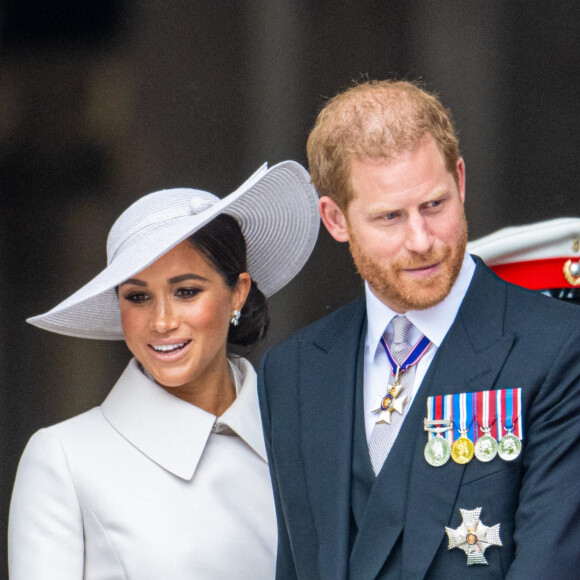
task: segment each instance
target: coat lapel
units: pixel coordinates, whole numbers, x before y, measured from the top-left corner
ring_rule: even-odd
[[[465,467],[451,462],[440,468],[431,467],[424,459],[423,450],[428,437],[423,428],[423,420],[426,415],[427,396],[493,389],[495,380],[513,346],[514,336],[503,336],[503,319],[505,308],[505,290],[479,260],[474,278],[454,323],[438,351],[418,392],[370,496],[365,517],[352,552],[349,577],[353,580],[373,579],[378,576],[402,533],[403,566],[405,578],[423,579],[445,535],[445,527],[449,523]],[[399,577],[395,570],[392,578]]]
[[[321,577],[334,580],[346,579],[349,552],[351,463],[353,434],[354,398],[357,386],[362,379],[362,361],[366,318],[364,300],[358,300],[352,305],[344,309],[325,326],[303,353],[304,358],[301,371],[300,383],[309,386],[300,393],[300,411],[302,419],[302,448],[307,468],[306,475],[311,504],[319,537],[319,554]]]
[[[494,276],[479,260],[474,278],[453,326],[441,347],[421,389],[421,412],[420,422],[426,415],[426,400],[428,396],[487,390],[493,389],[496,380],[514,343],[514,336],[503,334],[503,324],[506,296],[506,287],[496,283]],[[445,526],[450,524],[457,494],[466,466],[457,464],[452,461],[440,468],[429,466],[423,456],[423,448],[428,438],[424,432],[415,438],[408,495],[403,546],[403,559],[405,572],[409,578],[423,579],[445,535]],[[418,421],[415,426],[407,425],[419,429]]]

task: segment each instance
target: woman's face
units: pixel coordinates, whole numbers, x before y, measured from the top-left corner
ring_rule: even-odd
[[[127,346],[136,358],[158,383],[186,399],[187,394],[211,384],[227,370],[226,355],[226,344],[229,326],[234,310],[241,310],[249,291],[250,278],[247,273],[241,274],[237,286],[233,289],[227,286],[219,272],[186,240],[171,250],[139,274],[119,286],[119,300],[122,325]]]

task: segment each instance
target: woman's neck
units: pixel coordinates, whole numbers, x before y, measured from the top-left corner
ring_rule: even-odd
[[[199,377],[194,381],[178,387],[166,387],[161,385],[167,392],[207,412],[219,417],[229,408],[236,398],[236,391],[233,379],[231,375],[227,358],[223,358],[223,363],[207,371],[204,375]]]

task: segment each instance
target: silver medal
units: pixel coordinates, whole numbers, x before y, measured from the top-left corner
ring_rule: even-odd
[[[424,449],[424,456],[427,462],[431,465],[437,467],[444,465],[449,459],[451,455],[451,448],[449,443],[443,436],[436,436],[429,440]]]
[[[498,452],[498,445],[496,441],[491,435],[485,434],[476,441],[475,448],[475,455],[478,460],[484,462],[488,462],[494,459]]]
[[[484,555],[485,550],[493,546],[503,546],[500,536],[500,525],[499,523],[489,527],[482,523],[480,519],[482,507],[471,510],[459,509],[463,520],[461,525],[455,529],[447,527],[445,528],[448,538],[448,549],[458,548],[462,550],[467,554],[467,566],[482,564],[487,566],[488,562]]]
[[[511,433],[508,433],[499,441],[498,446],[498,453],[501,459],[507,461],[511,461],[516,459],[520,455],[521,451],[521,442],[516,436]]]

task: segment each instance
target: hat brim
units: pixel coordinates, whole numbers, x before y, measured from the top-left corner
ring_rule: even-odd
[[[181,217],[164,224],[141,238],[139,242],[117,256],[107,268],[71,296],[48,312],[28,319],[29,323],[46,330],[70,336],[108,340],[120,340],[124,338],[115,288],[121,283],[142,271],[174,247],[203,227],[218,215],[227,214],[237,219],[247,242],[248,271],[266,296],[271,296],[293,279],[304,266],[315,245],[319,229],[319,217],[317,209],[317,196],[307,171],[296,162],[286,161],[256,173],[234,192],[216,203],[200,214]]]
[[[571,240],[578,236],[580,231],[580,218],[564,217],[518,226],[507,227],[470,242],[467,247],[469,252],[478,255],[490,266],[526,260],[535,260],[566,256],[570,254],[572,246]]]

